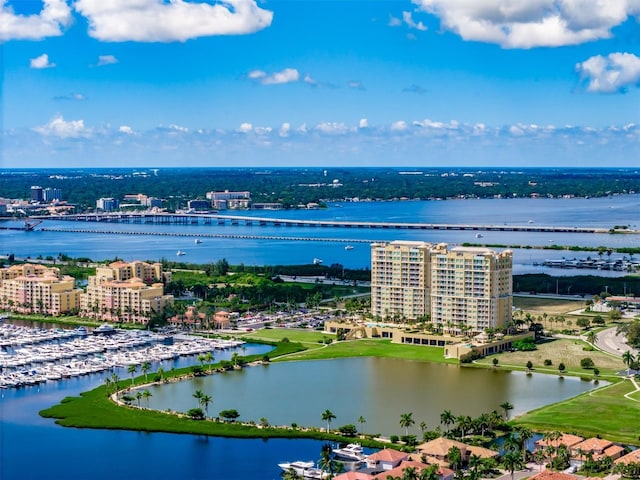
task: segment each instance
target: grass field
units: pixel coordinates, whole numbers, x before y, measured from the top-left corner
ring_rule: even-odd
[[[515,424],[524,424],[537,431],[556,431],[573,432],[586,437],[590,437],[598,435],[613,441],[638,445],[639,439],[638,419],[640,415],[640,402],[625,398],[624,395],[636,389],[630,381],[623,381],[571,399],[538,409],[515,419]]]
[[[587,357],[591,358],[602,375],[612,374],[626,368],[621,359],[598,351],[588,351],[582,350],[589,345],[581,340],[565,339],[556,339],[537,345],[537,350],[526,352],[506,352],[481,359],[476,363],[491,365],[493,358],[497,358],[501,366],[511,365],[524,368],[528,360],[532,362],[536,370],[545,372],[556,373],[559,363],[564,363],[568,373],[592,376],[591,370],[581,368],[580,363],[581,359]],[[544,359],[551,359],[552,366],[544,367]]]
[[[584,300],[569,300],[561,299],[539,298],[528,296],[525,297],[513,296],[513,306],[537,315],[545,312],[550,315],[558,315],[577,310],[585,306]]]
[[[291,342],[310,343],[319,344],[319,342],[323,342],[324,339],[335,339],[335,335],[306,329],[291,329],[275,328],[273,329],[262,329],[243,335],[240,337],[247,340],[254,339],[279,342],[284,338],[288,338]]]
[[[432,362],[437,363],[449,363],[458,364],[458,359],[446,359],[443,355],[443,349],[438,347],[431,347],[397,344],[393,344],[388,340],[381,340],[364,339],[351,341],[334,343],[321,349],[307,350],[289,355],[280,359],[275,361],[301,360],[308,360],[368,356],[383,357]]]

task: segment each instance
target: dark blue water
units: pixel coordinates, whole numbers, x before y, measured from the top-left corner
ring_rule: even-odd
[[[98,480],[131,479],[149,480],[182,478],[187,479],[278,479],[280,471],[276,464],[290,460],[318,460],[323,442],[303,440],[243,440],[170,434],[65,428],[55,425],[54,420],[41,418],[38,414],[40,410],[56,403],[66,396],[73,396],[103,383],[106,373],[14,390],[0,390],[0,480],[49,479],[94,479]],[[184,358],[175,363],[162,362],[164,369],[197,363],[194,358]],[[247,345],[246,355],[264,353],[272,347],[262,345]],[[232,351],[216,352],[216,360],[231,358]],[[128,376],[124,368],[117,372],[122,379]]]
[[[86,257],[96,260],[112,259],[117,256],[125,260],[146,260],[175,259],[195,263],[214,262],[225,257],[231,264],[263,265],[310,264],[314,258],[321,258],[327,266],[338,262],[348,268],[365,268],[370,266],[370,246],[366,243],[353,243],[353,250],[345,250],[345,243],[315,241],[304,242],[281,240],[204,238],[201,244],[196,245],[191,237],[111,235],[92,233],[27,232],[0,230],[0,253],[14,253],[17,257],[57,256],[60,252],[73,257]],[[530,219],[535,225],[610,227],[623,224],[635,228],[640,224],[640,195],[629,195],[609,198],[585,199],[515,199],[390,202],[333,203],[327,209],[306,211],[263,211],[229,212],[257,216],[303,219],[411,222],[498,225],[527,225]],[[628,247],[640,245],[640,235],[631,235],[505,232],[483,232],[483,238],[476,238],[472,231],[431,231],[269,226],[171,225],[150,225],[46,221],[42,226],[99,230],[172,232],[200,234],[223,234],[371,240],[419,240],[436,243],[443,242],[453,245],[467,242],[471,243],[544,246],[548,245]],[[557,275],[575,274],[575,270],[552,269],[533,265],[549,259],[584,257],[588,254],[563,251],[514,249],[514,274],[547,273]],[[621,272],[598,271],[598,275],[621,275]],[[186,256],[176,257],[177,250],[186,251]],[[622,257],[614,254],[612,260]]]

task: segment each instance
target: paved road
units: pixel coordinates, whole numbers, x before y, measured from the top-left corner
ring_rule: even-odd
[[[616,335],[616,326],[602,331],[597,334],[596,347],[608,353],[620,356],[626,351],[630,350],[634,356],[637,356],[638,350],[628,346],[623,335]]]

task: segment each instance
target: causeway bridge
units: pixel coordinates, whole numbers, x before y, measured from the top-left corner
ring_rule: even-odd
[[[381,229],[448,230],[523,232],[542,233],[610,233],[609,229],[603,228],[572,226],[547,226],[530,224],[522,225],[506,225],[459,224],[352,221],[287,219],[233,215],[184,213],[113,212],[108,213],[85,213],[52,217],[48,216],[32,217],[33,219],[78,222],[94,222],[113,223],[177,225],[225,225],[303,227],[336,228]],[[622,230],[626,233],[639,233],[636,231]]]

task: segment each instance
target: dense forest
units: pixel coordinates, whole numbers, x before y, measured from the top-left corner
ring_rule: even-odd
[[[286,208],[310,202],[324,202],[358,198],[387,200],[400,198],[417,199],[451,198],[460,196],[485,198],[489,197],[570,196],[590,197],[640,192],[640,169],[491,169],[487,170],[452,168],[399,169],[383,168],[347,168],[235,169],[172,168],[155,170],[113,169],[0,171],[0,189],[3,197],[13,199],[30,198],[30,187],[36,185],[45,188],[61,188],[65,201],[77,205],[79,211],[94,208],[99,197],[123,198],[125,194],[143,194],[164,199],[166,208],[173,209],[185,207],[188,200],[202,198],[210,191],[250,191],[254,202],[281,202]]]

